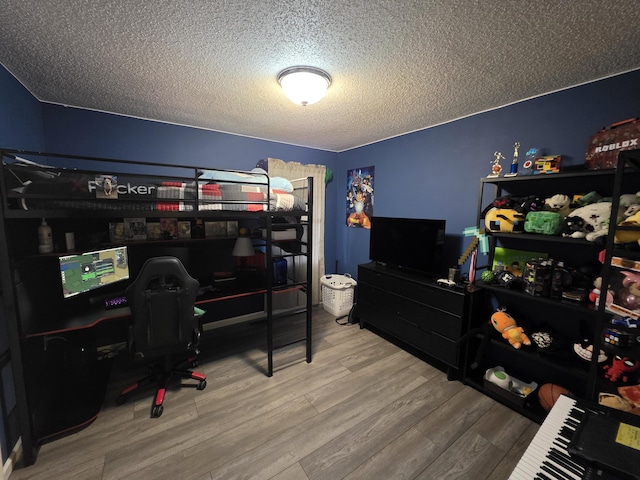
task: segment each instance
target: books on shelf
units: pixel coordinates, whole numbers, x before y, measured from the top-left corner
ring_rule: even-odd
[[[183,239],[188,238],[186,239],[191,238],[191,222],[189,221],[178,221],[178,238]]]
[[[147,240],[146,225],[146,218],[124,218],[124,240]]]
[[[210,238],[227,238],[227,221],[205,221],[205,237]]]
[[[111,243],[122,243],[125,239],[124,226],[124,222],[109,222],[109,238]]]
[[[159,240],[162,238],[160,226],[160,222],[147,222],[146,228],[147,234],[147,239],[150,240]]]
[[[161,238],[166,240],[178,238],[178,219],[174,217],[165,217],[160,219],[160,226]]]

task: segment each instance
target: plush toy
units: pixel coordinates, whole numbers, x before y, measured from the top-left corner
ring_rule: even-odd
[[[634,204],[627,206],[622,214],[624,218],[619,221],[623,221],[626,219],[633,216],[637,213],[640,212],[640,204]]]
[[[589,241],[594,241],[598,238],[607,235],[608,231],[611,208],[611,202],[601,202],[584,206],[573,211],[565,220],[562,233],[563,237],[584,238]]]
[[[564,217],[568,217],[571,212],[570,206],[571,202],[569,196],[562,194],[557,194],[545,199],[544,210],[553,212],[558,213]]]
[[[574,343],[573,348],[574,352],[582,359],[589,362],[592,360],[593,352],[593,346],[589,338],[585,338],[580,342]],[[602,363],[606,362],[608,358],[604,351],[601,348],[598,352],[597,359],[598,363]]]
[[[521,202],[520,207],[524,213],[543,211],[545,206],[544,200],[540,197],[536,195],[532,195],[525,197],[523,197]]]
[[[639,193],[620,194],[618,205],[618,210],[616,218],[616,223],[619,223],[637,212],[640,211],[640,197]],[[590,201],[589,204],[596,203],[612,203],[612,197],[601,197],[596,201]],[[583,199],[581,197],[578,201]],[[582,203],[580,206],[584,206]]]
[[[498,309],[491,317],[491,322],[494,328],[501,334],[504,339],[508,340],[511,345],[516,349],[520,349],[522,345],[531,345],[531,341],[524,332],[522,327],[517,326],[515,319],[505,312],[504,309]]]
[[[626,357],[615,356],[611,365],[607,365],[602,368],[605,372],[604,376],[612,382],[617,382],[621,381],[625,383],[629,382],[631,377],[630,375],[640,369],[640,362],[631,359]]]
[[[595,191],[588,192],[590,193],[574,197],[574,203],[580,207],[595,203],[601,200],[602,196]]]
[[[494,208],[489,209],[485,216],[485,225],[487,229],[492,232],[511,233],[519,233],[524,232],[525,214],[513,209]]]
[[[640,231],[632,230],[616,230],[615,237],[615,242],[620,244],[627,243],[636,243],[640,244]],[[619,222],[618,226],[629,226],[636,227],[640,226],[640,211],[639,211],[620,222]]]
[[[594,287],[589,294],[589,300],[597,306],[599,305],[599,301],[601,292],[602,284],[602,277],[598,276],[593,283]],[[613,301],[613,292],[610,290],[608,290],[606,296],[605,305],[610,305]]]
[[[637,310],[640,306],[640,273],[628,271],[622,271],[620,272],[623,276],[622,283],[622,288],[616,293],[617,303],[621,304],[622,306],[632,310]]]
[[[633,205],[640,205],[640,192],[630,194],[623,194],[620,196],[619,203],[620,207],[626,208]]]
[[[622,194],[619,199],[619,206],[617,218],[616,220],[617,224],[625,220],[629,217],[640,211],[640,195],[638,195],[640,192],[633,194]]]

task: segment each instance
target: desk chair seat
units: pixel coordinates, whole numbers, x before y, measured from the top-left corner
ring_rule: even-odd
[[[199,282],[190,276],[178,258],[169,256],[151,258],[146,261],[134,282],[127,288],[125,293],[132,312],[129,330],[129,349],[134,358],[161,359],[153,366],[151,373],[123,390],[117,400],[118,405],[124,403],[132,392],[138,389],[145,380],[158,379],[158,385],[151,411],[151,417],[159,417],[162,413],[167,384],[172,377],[177,376],[198,381],[197,390],[203,390],[206,386],[206,376],[202,373],[178,367],[185,363],[191,367],[197,365],[198,346],[200,337],[200,323],[194,312],[194,303],[198,292]],[[174,364],[175,359],[180,356],[182,361]]]

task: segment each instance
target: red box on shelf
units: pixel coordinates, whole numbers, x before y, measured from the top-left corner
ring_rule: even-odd
[[[591,170],[616,168],[617,164],[617,156],[620,151],[638,148],[640,147],[640,121],[636,118],[632,118],[615,123],[610,126],[599,131],[590,138],[587,149],[585,161],[586,167]]]

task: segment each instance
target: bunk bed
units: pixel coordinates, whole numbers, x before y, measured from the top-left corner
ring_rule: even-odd
[[[1,214],[0,233],[0,289],[9,336],[19,413],[19,420],[26,464],[34,463],[39,444],[76,425],[61,425],[60,421],[71,408],[85,416],[79,424],[85,424],[95,418],[102,404],[86,407],[56,401],[56,388],[47,381],[47,372],[57,366],[51,355],[56,339],[63,338],[70,345],[109,319],[126,316],[126,312],[116,311],[105,314],[92,298],[62,299],[50,277],[43,273],[64,253],[64,232],[77,231],[76,246],[84,249],[114,244],[109,235],[109,223],[132,217],[159,219],[174,217],[187,222],[231,222],[249,225],[256,248],[262,252],[261,261],[264,272],[260,285],[233,296],[243,300],[248,295],[262,294],[264,309],[262,317],[266,324],[267,362],[265,373],[270,377],[273,373],[273,320],[291,313],[306,315],[305,337],[296,341],[305,341],[306,361],[311,362],[311,321],[313,178],[292,181],[270,176],[261,168],[245,171],[195,166],[0,149],[2,164],[0,171]],[[206,253],[207,261],[217,257],[209,252],[234,244],[235,239],[197,238],[124,241],[128,246],[149,255],[165,247],[195,248],[198,254]],[[58,237],[53,254],[38,254],[37,226],[44,217]],[[291,312],[274,312],[274,294],[294,292],[306,299]],[[283,259],[293,263],[293,271],[284,282],[274,280],[274,262]],[[217,304],[210,304],[205,292],[201,305],[215,311]],[[285,230],[296,233],[281,243],[279,233]],[[92,353],[90,367],[94,369],[96,356]],[[60,392],[67,400],[70,392]],[[87,387],[81,381],[77,387]]]

